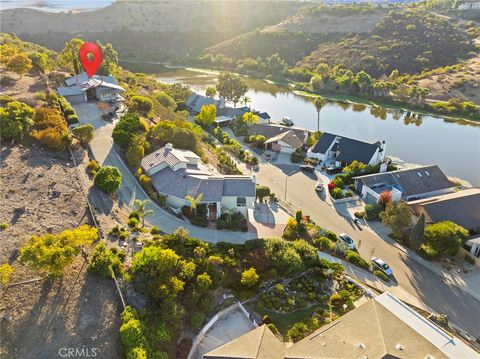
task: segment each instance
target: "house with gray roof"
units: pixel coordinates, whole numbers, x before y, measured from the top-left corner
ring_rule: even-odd
[[[71,103],[78,103],[87,102],[90,100],[94,100],[108,102],[116,102],[126,100],[119,94],[125,91],[118,83],[114,77],[110,76],[93,75],[90,79],[86,73],[84,72],[66,79],[65,82],[65,86],[59,87],[57,88],[57,92]]]
[[[410,201],[450,193],[455,191],[456,185],[450,181],[437,165],[432,165],[419,167],[355,177],[355,191],[368,203],[378,203],[381,192],[391,191],[393,201],[397,201],[401,200]]]
[[[444,221],[450,221],[459,225],[473,233],[480,233],[480,188],[470,188],[468,189],[415,201],[409,203],[414,213],[419,216],[423,213],[427,224],[431,224]]]
[[[212,104],[216,106],[218,111],[218,108],[222,107],[222,103],[220,101],[213,99],[215,98],[208,97],[195,93],[194,93],[186,100],[186,105],[189,111],[193,114],[199,114],[203,106],[207,106]]]
[[[293,127],[289,127],[277,124],[268,124],[258,123],[248,127],[248,135],[263,135],[266,139],[265,144],[267,149],[278,152],[287,153],[292,153],[298,148],[304,146],[308,138],[309,131],[304,129]]]
[[[221,175],[215,172],[210,168],[203,164],[199,157],[192,151],[174,148],[170,143],[144,157],[141,162],[142,168],[151,179],[153,186],[158,193],[165,196],[167,205],[173,208],[178,209],[189,204],[185,197],[190,196],[196,198],[201,194],[200,204],[206,204],[209,218],[218,218],[226,209],[237,211],[247,216],[248,209],[253,209],[256,193],[256,180],[254,176]]]
[[[325,132],[319,139],[307,152],[307,157],[313,158],[325,162],[334,162],[338,166],[346,166],[355,160],[368,165],[375,165],[381,163],[385,157],[385,141],[378,141],[374,143],[369,143],[330,133]]]

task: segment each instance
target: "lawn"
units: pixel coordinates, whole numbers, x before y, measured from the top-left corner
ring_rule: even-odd
[[[268,315],[271,320],[279,330],[281,334],[285,336],[288,330],[292,325],[296,323],[312,316],[317,308],[321,307],[321,304],[316,304],[309,308],[295,311],[288,313],[278,313],[274,311],[268,310],[258,305],[256,305],[254,309],[260,316]]]

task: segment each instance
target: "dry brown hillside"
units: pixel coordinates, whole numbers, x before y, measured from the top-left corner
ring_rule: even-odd
[[[433,74],[423,79],[416,81],[416,84],[421,87],[430,89],[429,98],[437,100],[444,100],[446,101],[452,98],[459,98],[472,101],[478,105],[480,105],[480,55],[479,55],[461,64],[461,67],[441,74]]]

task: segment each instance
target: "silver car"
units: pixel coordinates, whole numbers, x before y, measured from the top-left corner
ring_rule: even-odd
[[[343,242],[348,248],[352,250],[356,250],[356,246],[354,242],[347,234],[342,233],[338,235],[339,239],[339,240]]]
[[[393,271],[385,261],[381,259],[376,257],[372,257],[371,260],[374,270],[378,270],[382,271],[385,275],[390,276],[394,275],[393,274]]]

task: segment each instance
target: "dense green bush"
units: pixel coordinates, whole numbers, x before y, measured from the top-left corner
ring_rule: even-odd
[[[340,188],[334,188],[331,194],[334,199],[341,199],[345,197],[345,196],[342,189]]]
[[[333,294],[332,294],[329,301],[330,304],[335,307],[340,307],[342,304],[343,306],[344,301],[341,295],[337,293]]]
[[[89,261],[88,270],[93,273],[101,276],[105,278],[111,278],[110,267],[117,274],[121,272],[122,265],[119,257],[109,249],[108,249],[102,240],[95,248]]]
[[[192,216],[194,217],[190,218],[190,222],[194,225],[202,227],[206,227],[208,224],[208,220],[206,216],[200,215],[196,215],[198,216]]]
[[[369,269],[370,266],[368,262],[362,258],[360,256],[357,252],[351,250],[347,250],[345,254],[345,257],[347,261],[360,267],[365,269]]]
[[[72,132],[75,137],[83,144],[87,144],[93,140],[94,136],[94,127],[90,124],[87,124],[73,128]]]
[[[102,166],[97,172],[94,179],[95,185],[102,191],[108,193],[112,193],[116,191],[121,186],[122,176],[120,172],[116,167],[108,166]]]
[[[197,329],[201,328],[202,325],[205,320],[205,313],[201,312],[196,312],[192,314],[190,318],[190,324],[193,329]]]
[[[329,251],[333,250],[335,246],[334,242],[330,239],[326,237],[320,237],[314,240],[314,242],[315,246],[322,251]]]
[[[370,221],[377,220],[379,217],[380,212],[384,209],[383,208],[381,205],[377,204],[367,204],[365,207],[365,214],[366,214],[365,218]]]

